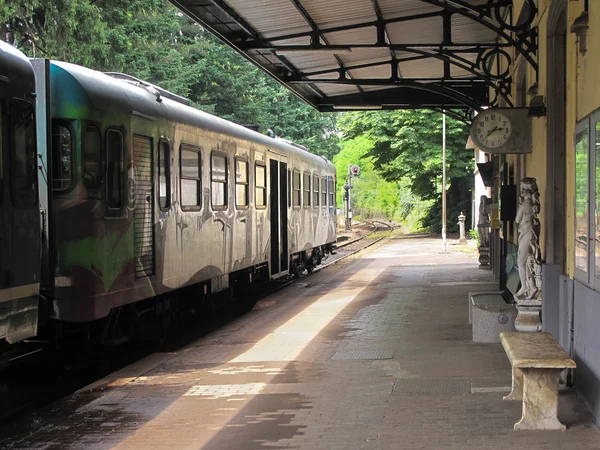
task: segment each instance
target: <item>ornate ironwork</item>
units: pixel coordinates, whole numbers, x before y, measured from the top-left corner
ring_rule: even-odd
[[[488,0],[474,6],[470,0],[419,0],[440,9],[421,14],[385,19],[376,0],[371,0],[376,19],[362,23],[332,27],[320,27],[304,7],[301,0],[289,0],[310,27],[310,31],[284,34],[266,38],[256,31],[223,0],[209,0],[201,5],[189,0],[170,0],[204,25],[226,39],[228,43],[258,65],[263,60],[271,75],[287,84],[302,95],[310,94],[309,100],[316,105],[329,105],[331,100],[319,89],[319,84],[352,84],[358,89],[359,103],[365,104],[362,99],[368,97],[363,87],[367,85],[393,86],[414,89],[427,85],[432,86],[429,92],[436,92],[442,96],[439,107],[444,107],[444,95],[454,94],[455,82],[461,82],[465,86],[475,86],[479,89],[483,82],[495,95],[482,101],[479,90],[469,101],[465,101],[462,89],[459,95],[451,98],[464,105],[465,110],[476,109],[483,105],[496,105],[501,98],[504,105],[512,106],[511,95],[511,82],[512,49],[536,70],[537,30],[533,25],[537,12],[535,0],[525,0],[519,17],[514,17],[513,0]],[[443,33],[442,42],[391,44],[387,27],[392,24],[421,20],[430,18],[441,18]],[[332,51],[339,67],[323,70],[302,72],[285,57],[283,51]],[[497,37],[494,42],[468,42],[454,43],[452,34],[453,19],[460,16],[480,24],[493,31]],[[420,59],[433,59],[443,62],[443,75],[430,78],[402,78],[402,63]],[[390,55],[389,59],[378,62],[350,65],[334,52],[347,49],[388,48]],[[330,33],[375,27],[377,40],[371,44],[349,42],[342,45],[331,45],[327,38]],[[353,76],[352,70],[389,65],[389,76],[376,79],[363,79]],[[301,37],[308,38],[308,45],[287,45],[282,42]],[[465,76],[454,78],[452,68],[460,69]],[[189,8],[206,9],[206,14],[194,14]],[[216,16],[215,10],[227,14],[227,20]],[[399,58],[399,52],[411,54]],[[210,15],[210,21],[202,20]],[[335,96],[336,102],[343,97]],[[278,64],[271,63],[274,57]]]

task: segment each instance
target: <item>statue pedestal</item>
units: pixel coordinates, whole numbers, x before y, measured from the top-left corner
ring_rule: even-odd
[[[522,332],[538,332],[542,330],[541,315],[541,311],[542,301],[537,299],[516,299],[517,303],[516,307],[517,309],[517,316],[514,324],[517,331]]]
[[[480,268],[488,268],[490,263],[490,251],[489,246],[480,246],[479,248],[478,246]]]

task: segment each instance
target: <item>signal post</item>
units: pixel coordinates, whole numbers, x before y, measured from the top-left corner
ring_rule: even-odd
[[[360,170],[359,166],[348,164],[347,182],[344,186],[344,197],[346,206],[345,211],[346,209],[345,230],[347,231],[351,231],[352,212],[351,203],[351,195],[352,183],[351,181],[353,176],[357,176],[359,174]]]

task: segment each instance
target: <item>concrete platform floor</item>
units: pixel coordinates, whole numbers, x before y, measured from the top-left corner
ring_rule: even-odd
[[[600,449],[600,431],[574,391],[564,391],[560,397],[559,418],[570,427],[566,432],[513,432],[513,425],[520,417],[520,403],[501,400],[510,383],[510,366],[499,344],[479,345],[472,343],[467,310],[467,292],[494,289],[490,272],[478,269],[475,254],[459,252],[457,246],[449,245],[450,254],[440,254],[440,241],[428,238],[396,238],[385,242],[321,272],[304,279],[260,302],[250,313],[176,353],[152,355],[99,383],[95,389],[71,396],[8,428],[0,429],[0,448],[170,449],[377,449]]]

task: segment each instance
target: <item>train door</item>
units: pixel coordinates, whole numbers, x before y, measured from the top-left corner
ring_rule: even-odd
[[[155,271],[154,250],[154,212],[153,147],[153,138],[139,135],[133,135],[133,158],[135,182],[134,236],[136,271],[136,279],[154,275]]]
[[[289,268],[288,230],[287,203],[287,186],[288,182],[287,175],[287,162],[271,159],[270,164],[270,220],[271,226],[270,230],[271,236],[271,276],[276,276],[287,272]]]

